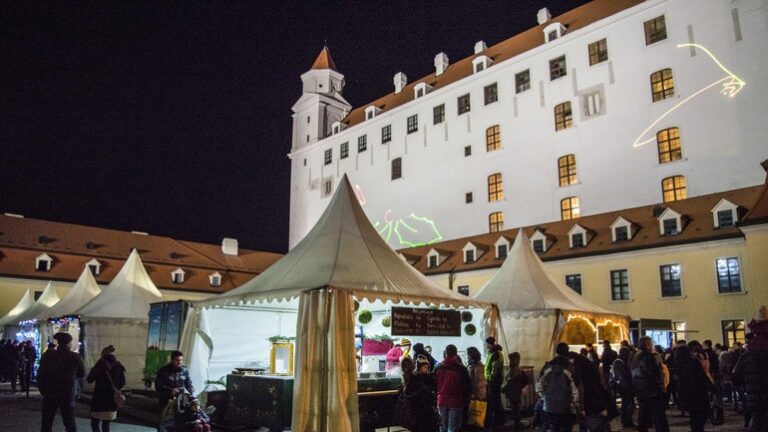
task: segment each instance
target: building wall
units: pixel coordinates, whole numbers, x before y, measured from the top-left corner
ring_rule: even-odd
[[[323,179],[331,179],[335,189],[344,173],[360,188],[366,214],[397,249],[414,243],[472,235],[488,231],[488,214],[499,210],[505,213],[505,228],[560,219],[560,200],[572,196],[580,197],[581,214],[585,215],[661,202],[661,179],[674,175],[686,176],[688,197],[760,184],[764,173],[754,161],[765,159],[763,138],[768,132],[765,100],[768,90],[763,79],[768,62],[763,46],[768,37],[765,6],[758,0],[701,0],[694,9],[686,0],[648,1],[480,72],[292,153],[290,248],[311,229],[330,199],[323,196]],[[660,166],[655,141],[636,148],[632,145],[644,129],[679,103],[684,104],[656,124],[645,136],[652,139],[660,129],[675,126],[680,129],[683,159]],[[729,69],[747,84],[733,99],[719,94],[720,84],[693,97],[700,90],[727,75],[702,49],[679,48],[675,45],[693,40],[706,47]],[[649,74],[669,66],[674,72],[675,96],[659,102],[651,102]],[[580,182],[566,187],[558,187],[557,158],[574,153]],[[581,95],[595,88],[604,91],[604,114],[584,119]],[[668,39],[645,46],[643,22],[664,14]],[[553,111],[556,104],[571,101],[574,127],[555,132]],[[607,38],[609,60],[591,67],[588,62],[588,43]],[[505,200],[488,203],[487,176],[498,171],[503,175]],[[502,150],[485,152],[485,130],[497,123],[501,127]],[[549,60],[566,54],[568,75],[554,81],[549,80]],[[531,69],[531,89],[516,95],[514,83],[515,74],[526,69]],[[483,86],[498,83],[499,102],[483,106]],[[457,97],[470,93],[472,112],[458,116]],[[400,156],[403,162],[403,179],[390,180],[391,161]],[[445,103],[446,122],[432,125],[432,107]],[[418,132],[406,134],[406,118],[418,113]],[[392,142],[381,144],[381,127],[392,126]],[[358,136],[367,135],[367,152],[357,152]],[[342,142],[349,142],[349,158],[339,159],[339,149]],[[324,165],[324,151],[333,150],[332,164]],[[467,192],[473,192],[474,203],[464,204]],[[733,13],[737,16],[741,35],[738,41]],[[471,146],[472,156],[464,157],[464,146]]]
[[[750,238],[725,240],[574,259],[544,262],[544,267],[553,279],[564,284],[566,274],[582,274],[582,295],[599,306],[620,313],[629,315],[634,319],[645,318],[668,319],[677,322],[685,322],[687,330],[696,330],[684,336],[691,339],[722,341],[721,320],[749,320],[758,305],[768,303],[768,291],[765,287],[765,282],[768,278],[768,228]],[[715,268],[715,259],[738,256],[741,267],[742,294],[718,294],[717,276]],[[681,264],[682,296],[677,298],[662,298],[659,271],[659,265]],[[610,271],[626,268],[629,272],[630,301],[611,301]],[[474,295],[495,273],[497,268],[476,271],[457,273],[454,286],[466,284],[470,285],[470,295]],[[447,273],[429,277],[441,286],[447,287]]]

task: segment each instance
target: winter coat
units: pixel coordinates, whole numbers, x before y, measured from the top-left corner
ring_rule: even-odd
[[[488,354],[484,368],[484,376],[491,391],[495,390],[500,391],[503,381],[503,361],[501,357],[501,353],[498,351],[493,351]]]
[[[618,353],[609,347],[603,350],[603,352],[601,356],[602,372],[603,375],[606,376],[610,373],[610,370],[614,362],[618,357]]]
[[[520,402],[522,391],[530,382],[530,381],[526,373],[518,366],[517,367],[513,367],[508,370],[505,376],[504,384],[502,386],[501,390],[512,403]]]
[[[65,348],[60,348],[42,357],[38,371],[37,381],[40,392],[45,398],[58,399],[74,399],[75,395],[75,382],[76,378],[81,378],[85,375],[83,362],[80,355]]]
[[[182,413],[182,417],[181,422],[185,430],[194,430],[197,420],[200,420],[202,424],[210,424],[210,419],[208,415],[202,410],[194,411],[187,409]]]
[[[443,362],[436,368],[435,373],[437,381],[437,406],[443,408],[463,408],[468,404],[470,394],[472,391],[472,385],[467,368],[459,362],[457,356],[446,357]]]
[[[614,386],[616,391],[623,393],[633,391],[632,378],[632,373],[630,368],[624,361],[619,358],[617,358],[614,362],[611,369],[611,382]]]
[[[125,386],[125,367],[111,354],[105,356],[96,363],[87,376],[87,383],[95,383],[91,405],[91,412],[108,412],[117,411],[118,408],[114,398],[113,383],[115,388],[120,389]]]
[[[640,350],[633,359],[631,368],[632,374],[632,381],[636,395],[641,399],[647,399],[662,398],[665,392],[663,372],[661,366],[661,360],[659,356],[652,352],[644,350]]]
[[[575,380],[577,387],[581,390],[580,399],[584,405],[584,411],[589,415],[597,415],[605,410],[614,411],[615,407],[611,397],[603,383],[601,376],[598,369],[592,361],[579,355],[574,355],[572,358],[575,370]]]
[[[393,347],[387,352],[386,357],[386,363],[385,370],[388,371],[392,369],[400,366],[400,359],[403,354],[402,348],[398,345]]]
[[[579,393],[574,380],[570,363],[566,357],[561,356],[557,356],[550,362],[536,383],[536,391],[543,400],[543,408],[545,412],[556,414],[571,414],[576,411],[576,407],[579,402]]]
[[[164,407],[169,400],[173,398],[172,390],[182,388],[186,389],[190,394],[194,394],[194,388],[187,367],[182,365],[181,367],[175,368],[170,363],[158,370],[155,383],[155,388],[158,393],[158,401],[160,405]]]
[[[679,409],[685,411],[695,411],[696,407],[707,407],[709,402],[708,395],[708,390],[711,384],[699,359],[694,357],[683,358],[675,359],[674,375],[673,379],[676,379],[676,385]]]
[[[470,395],[471,400],[487,401],[487,383],[484,376],[484,364],[480,361],[474,362],[470,361],[467,367],[472,385],[472,391]]]
[[[412,346],[410,353],[411,358],[415,360],[420,356],[426,358],[430,365],[430,371],[433,371],[437,364],[437,362],[432,356],[432,355],[425,350],[423,344],[418,343]]]
[[[430,373],[428,374],[414,374],[409,383],[401,388],[401,393],[405,403],[409,404],[411,417],[408,420],[411,432],[433,432],[437,430],[437,413],[435,407],[435,375]]]
[[[748,410],[758,412],[764,412],[768,411],[768,366],[768,351],[746,351],[741,353],[733,370],[733,374],[732,378],[734,383],[744,388],[745,400],[745,406]]]

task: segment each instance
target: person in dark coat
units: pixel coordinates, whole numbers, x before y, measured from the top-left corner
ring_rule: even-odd
[[[746,345],[746,349],[741,352],[733,370],[732,381],[743,389],[743,403],[748,420],[747,431],[751,432],[768,431],[768,366],[768,320],[766,320],[766,306],[761,306],[755,319],[748,324],[751,337]]]
[[[641,432],[647,432],[652,422],[656,432],[670,432],[665,411],[667,403],[665,393],[664,380],[660,357],[653,352],[652,338],[643,335],[638,342],[639,350],[633,359],[631,368],[633,385],[640,407],[638,421],[638,427]]]
[[[610,371],[614,361],[618,358],[618,354],[612,348],[609,340],[603,340],[603,351],[600,358],[602,376],[604,385],[610,390]]]
[[[155,387],[158,394],[158,401],[161,409],[165,408],[169,401],[178,395],[183,388],[191,394],[194,394],[194,388],[187,367],[183,365],[183,353],[180,351],[172,351],[169,364],[159,369],[156,376]]]
[[[522,430],[520,407],[522,395],[522,390],[531,383],[528,375],[520,368],[521,356],[519,352],[513,352],[508,355],[509,365],[509,369],[506,374],[501,390],[507,397],[511,413],[511,417],[514,423],[514,431],[518,432]]]
[[[602,431],[609,427],[610,420],[618,415],[618,410],[615,405],[615,401],[603,383],[601,375],[598,369],[592,361],[584,357],[573,352],[569,352],[568,357],[572,362],[575,370],[574,379],[578,388],[581,389],[580,399],[583,401],[583,405],[585,416],[582,423],[583,429],[590,431]]]
[[[17,340],[12,340],[7,343],[5,350],[5,367],[7,379],[11,382],[11,389],[14,394],[17,390],[17,383],[19,378],[20,360],[19,344]]]
[[[678,391],[678,406],[680,410],[689,412],[690,426],[692,432],[703,432],[705,423],[708,417],[709,405],[708,390],[711,384],[698,358],[694,356],[689,347],[685,346],[677,347],[674,362],[674,369],[675,373],[673,379],[676,379]]]
[[[37,351],[32,340],[27,340],[20,345],[20,353],[21,371],[24,373],[20,375],[21,391],[28,391],[32,380],[35,362],[37,358]]]
[[[110,345],[103,349],[101,357],[88,374],[87,379],[88,383],[95,383],[94,389],[91,402],[91,427],[93,432],[109,432],[110,428],[110,422],[116,420],[118,407],[115,400],[114,389],[121,389],[125,384],[125,368],[116,358],[114,354],[115,350],[114,346]]]
[[[41,432],[51,432],[56,411],[60,409],[66,432],[76,432],[76,426],[73,413],[74,409],[75,385],[76,378],[84,376],[84,368],[82,360],[78,354],[70,351],[70,345],[73,337],[67,333],[59,332],[53,335],[58,344],[58,349],[42,358],[38,372],[38,388],[43,397],[42,418]]]
[[[405,406],[400,411],[401,417],[397,419],[401,426],[408,428],[412,432],[437,432],[439,417],[435,408],[435,394],[436,382],[434,374],[428,372],[428,363],[424,362],[422,367],[424,372],[416,373],[414,360],[406,356],[401,362],[402,383],[400,388],[401,396],[401,403]]]
[[[413,345],[410,355],[413,359],[417,359],[420,355],[427,359],[430,365],[430,371],[434,371],[435,367],[437,366],[437,362],[429,352],[424,347],[423,343],[417,343]]]
[[[614,362],[611,369],[611,382],[616,393],[618,393],[621,399],[621,416],[622,426],[628,428],[635,428],[632,418],[635,406],[634,397],[634,391],[632,383],[632,376],[630,367],[631,361],[631,351],[628,347],[623,347],[619,350],[618,357]]]

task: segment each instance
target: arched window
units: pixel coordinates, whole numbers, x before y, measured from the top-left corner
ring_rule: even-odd
[[[578,180],[577,176],[576,167],[575,155],[571,154],[558,158],[558,167],[559,183],[561,187],[576,184]]]
[[[674,94],[674,81],[672,71],[669,67],[658,71],[651,74],[650,79],[651,83],[652,97],[653,102],[663,100],[672,97]]]
[[[488,201],[490,202],[504,200],[503,182],[501,173],[496,173],[488,176]]]
[[[501,148],[500,127],[499,125],[489,127],[486,131],[486,139],[487,151],[492,151],[497,150]]]
[[[561,200],[561,220],[567,220],[574,219],[580,217],[579,197],[569,197]]]
[[[679,129],[676,127],[666,129],[662,130],[657,133],[658,155],[660,164],[671,162],[682,158],[680,138]]]
[[[489,232],[493,233],[494,232],[498,232],[503,230],[504,224],[504,212],[494,212],[489,215]]]
[[[672,202],[684,199],[687,197],[685,176],[674,176],[672,177],[668,177],[662,180],[662,184],[663,202]]]
[[[556,131],[572,127],[573,125],[571,104],[568,100],[568,102],[564,102],[555,106],[554,110],[555,118],[555,125]]]

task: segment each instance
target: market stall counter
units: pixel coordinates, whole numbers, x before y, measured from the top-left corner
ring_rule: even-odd
[[[280,431],[291,428],[291,421],[294,377],[290,376],[228,374],[226,382],[228,401],[224,421],[227,426],[246,427],[265,427],[273,431]],[[358,398],[361,432],[373,431],[377,428],[393,426],[395,407],[398,397],[399,378],[380,377],[376,374],[368,375],[364,374],[358,381]]]

